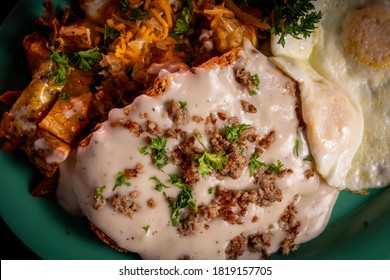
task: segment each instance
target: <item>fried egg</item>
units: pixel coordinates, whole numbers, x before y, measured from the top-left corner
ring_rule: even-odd
[[[300,40],[288,36],[284,47],[277,44],[278,39],[275,35],[271,40],[271,49],[273,56],[272,61],[300,83],[303,116],[307,126],[307,137],[317,169],[331,186],[358,192],[370,188],[384,187],[390,185],[390,31],[390,1],[386,0],[371,1],[367,0],[350,0],[346,1],[322,0],[314,2],[317,10],[321,10],[324,15],[316,30],[311,37]]]

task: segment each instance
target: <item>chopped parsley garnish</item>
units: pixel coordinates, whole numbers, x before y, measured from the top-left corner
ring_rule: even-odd
[[[257,73],[256,73],[252,75],[251,74],[250,80],[250,84],[254,87],[250,87],[252,88],[255,87],[256,89],[256,90],[252,90],[250,91],[250,95],[252,96],[257,94],[257,91],[255,91],[259,88],[260,83],[260,79]]]
[[[147,233],[150,227],[150,225],[145,225],[147,226],[143,226],[142,229]]]
[[[242,134],[246,127],[250,126],[246,124],[238,124],[240,125],[232,126],[226,126],[226,137],[230,142],[234,144],[237,143],[239,138]]]
[[[196,213],[198,210],[198,208],[196,200],[192,197],[192,188],[183,182],[179,176],[170,173],[169,178],[170,176],[169,182],[181,189],[181,191],[177,197],[169,201],[170,206],[172,211],[171,216],[172,225],[174,226],[178,226],[180,222],[180,210],[186,208],[192,208]]]
[[[187,106],[187,102],[185,101],[179,101],[180,107],[181,109],[185,109]]]
[[[102,196],[103,192],[104,192],[105,186],[101,186],[103,187],[98,187],[95,191],[95,197],[96,199]]]
[[[204,148],[204,152],[201,154],[195,154],[194,157],[194,161],[198,161],[199,165],[197,169],[198,173],[202,175],[203,179],[204,178],[208,175],[214,170],[222,171],[221,170],[226,161],[225,154],[224,150],[217,153],[211,153],[207,152],[207,149],[201,140],[202,138],[201,134],[197,133],[197,138],[199,142]]]
[[[252,83],[254,86],[258,88],[260,84],[260,79],[257,73],[253,74],[251,77]]]
[[[154,187],[154,189],[160,192],[161,192],[163,188],[170,188],[170,186],[168,186],[162,183],[156,176],[152,176],[151,178],[150,176],[150,180],[153,180],[157,182],[157,183]]]
[[[266,167],[268,172],[273,172],[277,174],[280,174],[281,172],[281,168],[283,165],[278,159],[276,163],[277,164],[271,163],[272,164],[267,164],[263,162],[258,161],[257,158],[260,156],[256,153],[253,153],[250,157],[249,169],[249,173],[251,177],[254,173],[255,169],[263,167]]]
[[[128,179],[123,172],[118,172],[117,174],[116,172],[115,179],[115,184],[113,188],[113,191],[118,187],[122,185],[130,186],[131,184],[128,180]]]
[[[195,155],[195,159],[198,161],[199,165],[197,170],[202,176],[204,178],[214,170],[216,170],[221,171],[224,163],[226,162],[225,153],[226,152],[221,151],[217,153],[210,153],[206,151],[204,151],[202,155]]]
[[[128,0],[121,0],[120,3],[120,8],[119,8],[122,13],[126,13],[129,9]]]
[[[88,50],[83,51],[79,51],[73,54],[72,59],[72,60],[76,66],[80,69],[84,71],[89,71],[89,70],[97,68],[99,65],[99,63],[102,58],[102,56],[100,52],[99,47],[95,47],[95,48]]]
[[[166,137],[163,136],[159,137],[153,138],[148,148],[147,146],[139,148],[139,152],[145,155],[151,155],[153,163],[157,169],[162,170],[168,163],[169,157],[167,156],[167,152],[165,148],[167,141]],[[150,149],[153,151],[149,152],[149,150]]]
[[[148,155],[149,154],[148,149],[149,149],[148,146],[142,146],[144,147],[140,147],[138,150],[141,154],[146,155]]]
[[[294,149],[294,154],[295,152],[296,157],[299,157],[299,139],[300,133],[299,129],[297,129],[296,134]]]
[[[52,52],[48,59],[52,60],[56,63],[57,67],[54,71],[49,74],[49,76],[53,78],[54,83],[57,85],[65,85],[67,76],[70,74],[73,69],[74,68],[69,65],[69,61],[67,55],[62,53],[60,53],[55,50],[54,46],[49,47],[49,48]]]
[[[143,10],[139,8],[135,9],[133,9],[130,14],[128,18],[131,20],[137,20],[142,21],[144,18],[145,17],[149,15],[148,11],[147,10]]]
[[[115,29],[111,27],[107,24],[105,24],[104,33],[104,42],[106,42],[108,38],[109,39],[114,40],[118,37],[120,33]]]
[[[63,100],[65,101],[69,101],[70,99],[68,94],[66,93],[60,92],[59,94],[58,92],[58,97]]]
[[[214,190],[214,188],[213,187],[209,187],[208,190],[208,194],[212,194]]]
[[[176,22],[173,31],[168,34],[176,40],[176,41],[180,41],[181,35],[185,35],[188,31],[190,26],[191,18],[193,14],[193,12],[192,7],[184,7],[180,13],[180,14]]]

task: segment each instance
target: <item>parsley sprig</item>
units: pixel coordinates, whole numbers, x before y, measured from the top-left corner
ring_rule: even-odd
[[[230,142],[234,144],[238,142],[239,137],[241,136],[243,132],[249,125],[245,124],[239,124],[235,126],[226,125],[226,137]]]
[[[66,101],[70,101],[70,99],[69,94],[68,94],[64,92],[60,92],[59,94],[58,92],[58,97],[62,100]]]
[[[84,71],[89,71],[89,70],[98,68],[100,60],[103,59],[98,46],[92,49],[83,51],[79,51],[75,53],[71,56],[71,59],[74,65],[75,65],[80,69]]]
[[[119,10],[123,13],[127,12],[129,9],[129,4],[128,0],[121,0],[120,3]]]
[[[167,141],[166,137],[162,136],[159,136],[153,139],[152,138],[150,145],[139,148],[139,152],[140,152],[145,155],[151,155],[153,163],[157,169],[162,170],[168,163],[169,157],[168,157],[166,149],[165,149]]]
[[[294,148],[294,152],[296,157],[299,157],[299,143],[300,135],[300,131],[301,130],[297,129],[296,134]]]
[[[108,40],[108,39],[115,40],[120,34],[120,32],[115,29],[111,27],[107,24],[105,24],[104,31],[104,43],[106,44]]]
[[[173,31],[168,34],[176,40],[176,41],[180,41],[181,36],[187,34],[188,30],[189,30],[191,21],[193,14],[193,10],[192,6],[191,1],[184,1],[186,6],[182,9],[177,20],[176,21]]]
[[[131,20],[135,20],[142,21],[145,17],[149,15],[149,12],[147,10],[143,10],[139,8],[135,9],[133,9],[128,17]]]
[[[131,184],[130,182],[123,172],[119,172],[115,174],[115,183],[113,189],[112,189],[113,191],[118,187],[122,185],[130,186]]]
[[[215,170],[220,171],[222,170],[223,166],[226,162],[225,152],[221,151],[217,153],[213,153],[207,152],[207,148],[202,142],[202,138],[201,134],[198,133],[196,137],[197,137],[198,142],[203,146],[204,150],[202,154],[195,154],[193,159],[199,163],[199,165],[197,169],[198,173],[202,175],[203,179],[204,178]]]
[[[95,191],[95,199],[96,199],[102,196],[103,193],[105,189],[105,186],[100,186],[102,187],[98,187]]]
[[[50,46],[49,48],[52,52],[48,58],[48,59],[52,60],[56,63],[56,67],[57,66],[55,70],[49,74],[49,77],[52,77],[55,84],[58,85],[65,85],[67,76],[70,75],[70,74],[73,69],[73,67],[69,65],[69,60],[66,54],[62,53],[59,52],[55,50],[54,46]]]
[[[159,179],[155,176],[153,176],[149,178],[151,179],[149,180],[153,180],[157,183],[154,187],[154,189],[160,192],[161,192],[163,188],[170,188],[170,186],[168,186],[161,182],[160,179]]]
[[[262,162],[257,160],[259,156],[257,153],[253,153],[250,157],[249,168],[249,173],[251,177],[254,173],[255,169],[263,167],[266,167],[268,172],[272,172],[278,174],[282,173],[281,172],[281,169],[283,165],[280,161],[281,160],[277,160],[276,164],[273,163],[269,164]]]
[[[178,226],[180,222],[180,210],[186,208],[192,208],[196,213],[198,210],[197,201],[192,197],[192,188],[183,182],[179,176],[170,173],[169,178],[170,176],[169,182],[177,187],[181,190],[179,194],[176,198],[170,200],[169,203],[172,211],[171,216],[171,221],[173,226]]]
[[[150,225],[145,225],[147,226],[143,226],[142,229],[147,233],[149,231]]]

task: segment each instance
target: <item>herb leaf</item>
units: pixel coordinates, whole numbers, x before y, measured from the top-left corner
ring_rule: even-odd
[[[52,52],[48,59],[55,61],[56,65],[57,65],[57,69],[49,74],[49,77],[53,77],[53,80],[56,85],[65,85],[67,76],[68,76],[73,69],[74,68],[69,65],[69,61],[67,55],[62,53],[60,53],[55,50],[54,46],[49,47],[49,48]]]
[[[180,107],[181,109],[185,109],[187,106],[187,102],[185,101],[179,101]]]
[[[111,27],[107,24],[105,24],[104,33],[104,41],[106,44],[108,38],[109,39],[114,40],[119,36],[120,32],[115,29]]]
[[[252,84],[257,88],[259,87],[260,83],[260,79],[257,73],[256,73],[251,76]]]
[[[174,226],[178,226],[180,222],[180,210],[186,208],[192,208],[196,213],[198,210],[198,208],[196,200],[192,197],[192,188],[183,182],[179,176],[170,173],[169,178],[170,176],[169,182],[181,189],[181,191],[178,196],[174,199],[170,200],[170,206],[172,211],[171,216],[172,225]]]
[[[190,26],[191,18],[193,14],[192,7],[184,7],[181,12],[178,19],[177,20],[174,27],[173,32],[172,32],[168,34],[176,40],[176,41],[180,41],[180,39],[181,35],[185,35],[188,31]]]
[[[224,150],[217,153],[211,153],[207,152],[207,148],[206,147],[202,142],[201,140],[202,138],[201,134],[197,133],[197,139],[204,149],[204,152],[201,154],[195,154],[194,157],[194,161],[198,161],[199,165],[197,169],[197,170],[202,176],[204,178],[208,175],[214,170],[222,171],[223,166],[226,162],[225,154]]]
[[[277,174],[280,174],[281,172],[281,168],[283,165],[278,159],[276,163],[277,164],[271,163],[272,164],[267,164],[263,162],[258,161],[257,158],[260,156],[256,153],[253,153],[250,157],[249,169],[249,173],[251,177],[253,175],[256,168],[265,167],[269,168],[266,170],[269,172],[273,172]]]
[[[103,192],[104,192],[105,186],[101,186],[103,187],[98,187],[95,191],[95,199],[96,199],[102,196]]]
[[[160,170],[168,164],[169,159],[166,152],[165,148],[167,141],[166,137],[162,136],[163,137],[158,137],[152,140],[150,147],[149,145],[150,148],[155,150],[155,154],[152,154],[152,159],[154,163],[155,166]]]
[[[168,186],[162,183],[156,176],[152,176],[151,178],[150,176],[150,180],[155,180],[157,183],[154,188],[156,190],[162,192],[160,191],[164,188],[170,188],[170,186]]]
[[[141,21],[145,18],[144,17],[149,15],[149,12],[147,10],[143,10],[139,8],[131,10],[131,12],[128,18],[131,20],[137,20]]]
[[[99,47],[95,47],[95,48],[88,50],[83,51],[79,51],[73,54],[73,60],[75,65],[80,69],[84,71],[88,71],[99,66],[99,63],[102,58],[102,56],[99,50]]]
[[[64,92],[60,92],[62,93],[58,93],[58,97],[63,100],[65,101],[69,101],[70,99],[68,94]]]
[[[122,185],[130,186],[131,184],[128,180],[128,179],[123,172],[117,172],[115,176],[115,181],[116,179],[113,189],[113,191],[118,187]]]
[[[225,154],[224,150],[217,153],[210,153],[206,151],[204,151],[202,155],[195,155],[195,160],[197,160],[199,164],[197,171],[201,174],[203,178],[205,178],[207,174],[208,175],[214,170],[216,170],[221,171],[223,166],[226,161]]]
[[[129,9],[128,0],[121,0],[120,3],[120,11],[123,13],[127,12]]]
[[[147,226],[143,226],[142,229],[147,233],[149,229],[150,225],[145,225]]]
[[[237,143],[239,138],[242,134],[245,128],[249,126],[250,125],[244,124],[238,124],[240,125],[232,126],[226,126],[226,137],[230,142],[234,144]]]
[[[167,156],[167,152],[165,148],[167,141],[166,137],[162,136],[160,138],[160,136],[153,139],[152,140],[149,146],[150,147],[145,146],[138,149],[140,153],[145,154],[143,155],[148,155],[150,154],[152,158],[152,161],[156,168],[160,170],[168,164],[169,157]],[[152,152],[149,152],[149,149],[152,149]]]
[[[300,133],[299,129],[297,129],[296,134],[294,149],[294,150],[296,157],[299,157],[299,139]]]

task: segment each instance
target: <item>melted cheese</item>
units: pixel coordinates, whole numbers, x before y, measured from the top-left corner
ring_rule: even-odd
[[[167,86],[162,95],[150,97],[145,95],[137,97],[133,103],[124,109],[115,109],[110,112],[109,117],[92,136],[88,146],[79,148],[60,169],[60,178],[57,197],[60,204],[69,212],[83,214],[121,247],[129,251],[138,253],[143,259],[175,259],[189,257],[196,259],[226,259],[225,250],[231,240],[241,234],[245,237],[260,232],[272,232],[271,244],[266,249],[271,253],[276,252],[287,233],[283,230],[278,222],[283,212],[289,204],[295,201],[296,217],[300,224],[301,231],[296,240],[297,244],[308,241],[320,234],[325,227],[338,194],[337,190],[328,186],[317,173],[307,179],[305,171],[313,167],[311,163],[303,160],[303,151],[309,150],[305,141],[299,141],[301,153],[297,156],[294,151],[298,126],[298,121],[295,109],[297,100],[287,88],[291,80],[275,67],[271,63],[265,56],[248,46],[239,53],[241,58],[231,65],[222,68],[216,65],[211,68],[172,74],[162,70],[159,77],[167,81]],[[178,168],[170,162],[160,171],[151,163],[150,156],[139,153],[139,148],[146,146],[145,136],[153,136],[144,131],[139,137],[122,126],[112,126],[117,120],[130,119],[146,128],[146,120],[143,116],[147,113],[148,119],[158,124],[159,129],[163,131],[173,125],[172,120],[168,117],[166,104],[172,100],[187,102],[187,109],[189,113],[206,119],[210,113],[224,112],[228,117],[237,117],[239,122],[253,126],[261,137],[275,130],[276,140],[262,155],[261,162],[272,163],[280,160],[292,173],[276,179],[275,184],[282,191],[283,199],[266,208],[250,204],[241,224],[232,224],[219,217],[207,223],[207,227],[202,227],[194,233],[181,237],[171,221],[171,210],[165,196],[154,188],[156,184],[150,177],[155,176],[163,183],[172,187],[163,189],[167,196],[176,197],[180,190],[168,182],[168,174],[178,174]],[[214,196],[208,192],[209,188],[218,185],[230,190],[246,190],[255,188],[254,179],[245,168],[241,176],[235,180],[229,177],[217,178],[210,175],[200,179],[193,189],[193,196],[198,205],[210,203]],[[139,210],[130,218],[113,209],[109,201],[118,192],[125,194],[135,191],[139,194],[133,199],[139,206]],[[235,70],[243,67],[251,73],[259,75],[260,83],[256,95],[250,95],[248,89],[237,84]],[[128,168],[134,168],[139,162],[144,166],[141,173],[135,178],[129,179],[131,186],[122,185],[114,189],[116,173]],[[207,140],[204,122],[191,121],[180,128],[188,133],[199,133]],[[96,188],[105,186],[102,196],[108,200],[100,210],[93,208]],[[252,103],[258,109],[256,114],[244,112],[239,99]],[[178,144],[178,140],[168,137],[166,149],[169,155]],[[259,258],[259,253],[254,253],[247,250],[240,258]],[[248,154],[253,152],[255,143],[249,143]],[[217,118],[216,126],[223,126],[227,123]],[[155,200],[155,208],[148,206],[149,199]]]

